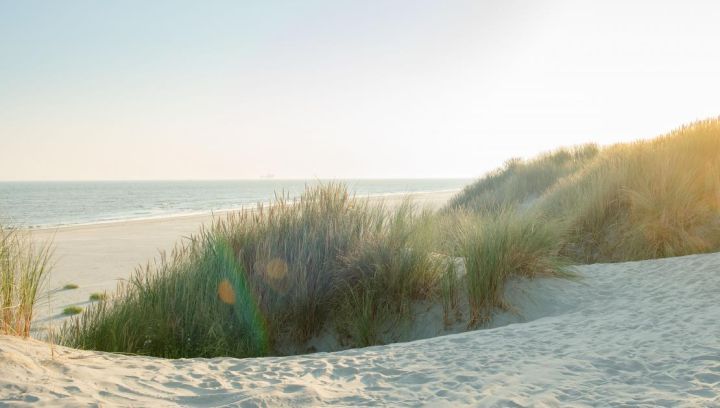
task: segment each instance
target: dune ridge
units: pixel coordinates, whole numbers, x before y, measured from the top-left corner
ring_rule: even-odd
[[[577,280],[542,279],[517,281],[514,286],[522,301],[516,305],[529,322],[411,342],[328,353],[282,357],[243,359],[223,358],[170,360],[84,351],[56,347],[54,359],[47,343],[0,336],[0,400],[9,405],[73,406],[89,403],[141,406],[261,406],[320,405],[349,406],[382,404],[399,405],[467,405],[502,406],[549,405],[576,406],[622,404],[657,406],[710,406],[720,404],[720,304],[716,301],[719,290],[720,253],[635,262],[576,266]]]

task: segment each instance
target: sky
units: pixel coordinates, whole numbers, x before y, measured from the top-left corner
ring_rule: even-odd
[[[720,4],[712,1],[427,1],[423,0],[349,1],[35,1],[0,1],[0,180],[252,179],[272,174],[277,178],[474,178],[514,157],[527,157],[559,147],[590,142],[605,144],[654,137],[693,121],[720,115]]]

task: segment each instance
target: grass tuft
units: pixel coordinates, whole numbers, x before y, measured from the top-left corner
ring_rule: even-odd
[[[443,323],[446,328],[450,327],[453,323],[461,320],[460,303],[460,289],[462,285],[461,277],[458,274],[457,264],[454,259],[451,259],[445,272],[442,276],[440,285],[443,313]]]
[[[31,241],[29,236],[23,232],[11,229],[5,229],[0,226],[0,333],[25,337],[29,336],[33,317],[34,307],[50,269],[51,248],[49,244],[36,245]]]
[[[390,341],[404,337],[403,329],[412,319],[412,305],[417,302],[432,299],[435,294],[435,289],[446,266],[434,252],[436,245],[436,227],[434,215],[429,212],[419,212],[407,201],[393,211],[385,211],[386,219],[372,236],[359,242],[344,255],[341,262],[345,287],[338,298],[340,303],[333,306],[336,330],[345,336],[349,345],[357,347],[381,343],[381,338]],[[394,328],[382,336],[380,330],[390,325]]]
[[[89,300],[91,301],[95,301],[106,300],[107,298],[107,294],[105,293],[95,292],[97,293],[93,293],[89,296]]]
[[[169,259],[165,259],[154,269],[149,266],[137,272],[131,281],[119,288],[117,302],[110,298],[101,299],[87,309],[83,315],[62,327],[61,338],[64,343],[80,348],[160,356],[171,358],[194,356],[204,357],[222,355],[250,356],[265,355],[267,343],[264,333],[264,322],[257,312],[245,274],[227,241],[204,235],[195,240],[190,246],[178,248]]]
[[[562,230],[557,224],[551,223],[534,216],[507,210],[494,217],[484,217],[477,222],[468,224],[460,239],[460,250],[465,260],[467,292],[470,309],[470,318],[469,327],[474,327],[489,320],[491,311],[495,308],[507,308],[503,295],[504,283],[511,277],[566,276],[561,267],[566,263],[559,254]]]
[[[69,306],[64,308],[62,314],[68,316],[76,315],[81,313],[83,310],[83,308],[78,306]]]
[[[63,286],[63,290],[69,290],[78,289],[79,287],[78,285],[73,283],[70,283]]]

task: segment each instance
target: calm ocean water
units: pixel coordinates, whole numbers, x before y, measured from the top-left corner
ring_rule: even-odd
[[[93,182],[0,182],[0,223],[20,227],[43,227],[107,222],[130,219],[139,219],[198,213],[253,206],[259,202],[269,202],[276,192],[285,192],[293,197],[298,196],[307,185],[313,185],[324,181],[280,180],[244,180],[240,181],[157,181],[127,182],[123,181]],[[463,179],[409,179],[405,180],[343,180],[350,190],[359,196],[451,190],[461,188],[471,181]]]

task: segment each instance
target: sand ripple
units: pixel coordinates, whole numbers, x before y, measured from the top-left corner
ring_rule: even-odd
[[[720,253],[650,261],[577,267],[582,279],[577,282],[548,280],[523,283],[531,297],[521,303],[521,311],[535,320],[491,329],[386,346],[292,357],[237,360],[230,358],[172,360],[115,355],[58,348],[54,360],[46,344],[0,336],[0,405],[30,405],[73,406],[91,404],[130,406],[268,406],[328,405],[339,406],[382,405],[583,406],[631,405],[636,406],[720,406]]]

